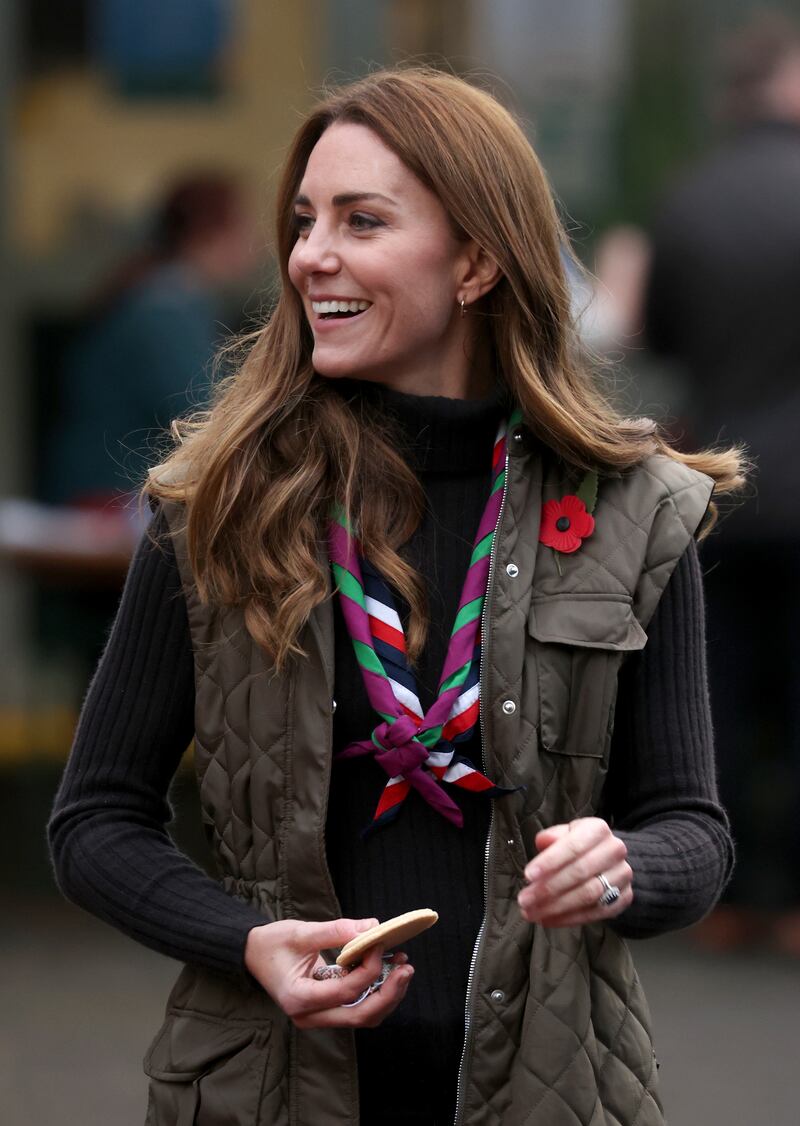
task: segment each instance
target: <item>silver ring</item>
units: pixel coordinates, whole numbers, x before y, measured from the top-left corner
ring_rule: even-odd
[[[604,907],[610,906],[620,898],[621,893],[619,887],[615,885],[611,885],[605,875],[600,874],[595,878],[598,878],[603,886],[603,892],[598,901],[598,905]]]

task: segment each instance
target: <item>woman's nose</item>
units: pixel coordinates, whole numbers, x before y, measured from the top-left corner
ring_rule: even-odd
[[[334,240],[330,232],[325,230],[322,224],[316,222],[304,239],[296,245],[294,254],[295,260],[300,269],[306,274],[321,273],[336,273],[340,268],[341,264]]]

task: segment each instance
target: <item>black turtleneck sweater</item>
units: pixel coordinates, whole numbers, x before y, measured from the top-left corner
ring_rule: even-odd
[[[254,909],[228,896],[174,847],[167,833],[169,784],[193,732],[194,682],[189,626],[174,555],[144,538],[134,558],[108,644],[89,691],[51,821],[50,835],[57,878],[66,895],[128,934],[165,954],[225,972],[242,973],[246,934],[263,920]],[[379,1029],[358,1035],[364,1124],[387,1122],[386,1091],[397,1092],[396,1059],[407,1059],[423,1102],[437,1107],[436,1120],[451,1120],[463,1029],[463,1006],[471,954],[483,911],[483,857],[489,816],[488,799],[449,787],[464,813],[464,829],[457,830],[411,792],[397,821],[363,840],[360,832],[370,821],[385,781],[385,774],[369,757],[334,764],[326,834],[328,860],[345,917],[388,916],[427,905],[440,912],[440,923],[409,948],[417,974],[404,1002]],[[702,585],[696,549],[692,543],[668,584],[650,627],[648,646],[628,660],[621,673],[604,811],[626,842],[634,877],[635,901],[612,925],[625,936],[643,937],[690,924],[712,906],[731,868],[731,841],[717,796],[705,671]],[[489,481],[489,453],[502,410],[499,401],[464,401],[401,395],[373,385],[340,384],[343,395],[361,394],[389,412],[426,495],[427,513],[404,551],[423,577],[429,597],[432,627],[417,671],[420,700],[426,708],[434,696]],[[334,751],[369,734],[375,723],[337,604]],[[463,750],[480,765],[478,733]],[[417,1122],[408,1107],[398,1121]]]

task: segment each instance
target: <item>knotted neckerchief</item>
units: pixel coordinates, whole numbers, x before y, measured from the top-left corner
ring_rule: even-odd
[[[492,548],[505,492],[507,432],[522,419],[515,409],[506,423],[501,424],[493,449],[491,491],[480,521],[435,700],[425,714],[418,699],[415,678],[407,660],[404,631],[390,591],[383,577],[363,558],[342,509],[334,510],[329,529],[329,555],[343,613],[370,703],[381,718],[370,739],[351,743],[336,756],[342,759],[372,753],[389,777],[368,830],[393,821],[412,786],[437,811],[460,828],[463,824],[462,812],[439,783],[446,782],[493,797],[511,792],[494,785],[468,758],[457,753],[457,745],[470,737],[479,718],[481,619],[488,583]]]

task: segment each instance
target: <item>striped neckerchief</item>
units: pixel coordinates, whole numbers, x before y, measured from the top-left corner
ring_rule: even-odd
[[[339,753],[338,759],[372,754],[389,777],[368,830],[393,821],[412,787],[437,811],[460,828],[463,824],[462,812],[441,785],[447,783],[495,797],[511,791],[495,786],[457,747],[468,740],[479,718],[481,619],[488,586],[492,548],[503,503],[506,480],[507,432],[522,418],[517,410],[501,425],[493,449],[491,490],[478,528],[435,699],[426,713],[420,705],[414,675],[407,659],[404,631],[391,591],[383,578],[365,558],[341,508],[334,511],[329,528],[329,555],[343,613],[370,703],[381,719],[369,739],[350,744]]]

